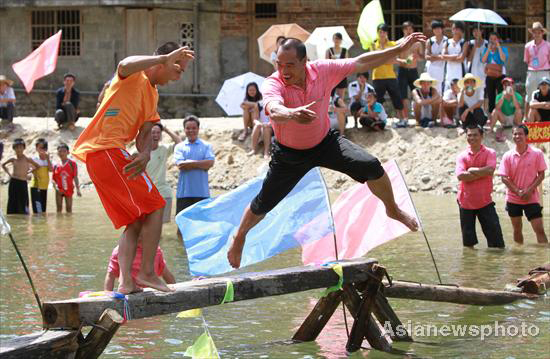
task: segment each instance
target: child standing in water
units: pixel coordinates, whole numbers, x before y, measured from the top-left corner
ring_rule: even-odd
[[[2,164],[3,168],[10,177],[8,192],[8,199],[7,214],[29,214],[29,200],[27,182],[27,177],[31,171],[39,167],[37,163],[23,154],[26,147],[24,140],[21,137],[14,140],[13,146],[16,156],[15,158],[11,158]],[[11,173],[6,166],[11,163],[14,169]]]
[[[49,172],[53,170],[48,151],[48,144],[47,140],[43,138],[38,138],[35,145],[38,156],[33,157],[33,160],[40,166],[33,171],[33,179],[30,190],[33,213],[46,213],[47,193],[49,182]]]
[[[78,174],[78,168],[76,162],[68,158],[69,148],[67,144],[60,144],[57,148],[59,157],[62,163],[54,165],[52,180],[56,191],[56,209],[58,213],[62,212],[63,198],[65,198],[65,205],[67,214],[72,212],[72,208],[74,189],[76,187],[77,194],[80,198],[81,196]]]

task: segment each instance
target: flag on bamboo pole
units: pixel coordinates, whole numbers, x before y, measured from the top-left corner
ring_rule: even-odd
[[[206,329],[203,334],[199,336],[192,346],[189,346],[184,354],[184,356],[190,357],[194,359],[212,359],[219,358],[219,354],[212,338]]]
[[[385,23],[381,5],[379,0],[373,0],[365,6],[363,10],[359,19],[357,30],[358,35],[363,49],[367,50],[371,48],[378,35],[377,28],[379,24]]]
[[[32,53],[22,60],[12,65],[13,70],[21,80],[27,92],[30,93],[34,85],[35,81],[51,73],[55,70],[58,56],[58,52],[62,34],[62,30],[59,30],[57,33],[47,39],[36,49]]]
[[[410,231],[404,224],[387,217],[384,204],[371,192],[366,184],[357,184],[340,195],[332,207],[336,237],[336,244],[338,252],[338,259],[350,259],[363,256],[372,249],[380,245],[398,237]],[[320,264],[336,260],[335,253],[335,240],[333,234],[329,234],[316,241],[311,241],[302,246],[302,260],[304,264]],[[420,225],[414,206],[404,179],[395,160],[391,160],[383,166],[391,182],[396,203],[404,211],[414,216]]]
[[[248,233],[242,256],[241,267],[259,262],[290,249],[295,248],[321,238],[333,231],[328,198],[320,170],[315,168],[306,174],[287,196],[259,223]],[[263,177],[259,177],[249,181],[232,191],[215,198],[207,199],[183,210],[176,217],[176,222],[181,232],[188,259],[191,275],[216,275],[234,270],[227,261],[227,254],[232,238],[240,223],[244,210],[261,189]],[[305,226],[315,220],[315,225]]]

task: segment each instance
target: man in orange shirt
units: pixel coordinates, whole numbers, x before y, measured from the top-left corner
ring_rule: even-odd
[[[82,133],[75,144],[72,152],[74,156],[85,163],[91,179],[95,186],[103,205],[115,228],[126,227],[119,241],[119,250],[120,274],[118,291],[125,294],[140,291],[139,287],[149,287],[164,291],[172,291],[154,272],[154,260],[160,238],[162,217],[162,212],[165,202],[145,171],[152,147],[151,133],[152,125],[160,119],[157,110],[158,93],[156,86],[166,84],[170,81],[177,81],[188,63],[193,57],[193,52],[186,47],[180,47],[176,43],[170,42],[158,48],[153,56],[133,56],[126,58],[119,63],[116,73],[92,121]],[[131,275],[131,268],[136,252],[137,240],[140,235],[143,240],[143,258],[141,268],[134,281]],[[127,144],[134,140],[138,153],[130,155],[125,150]]]

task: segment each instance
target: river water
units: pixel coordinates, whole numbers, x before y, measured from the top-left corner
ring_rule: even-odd
[[[518,358],[550,358],[550,300],[549,296],[531,301],[523,301],[503,306],[482,307],[397,299],[389,299],[402,322],[413,330],[414,343],[394,343],[395,353],[391,354],[371,350],[354,353],[351,358],[371,357],[392,358],[408,357],[437,358],[459,357]],[[45,216],[8,216],[16,240],[29,266],[42,301],[48,301],[76,297],[80,291],[101,289],[109,257],[120,233],[112,228],[94,191],[85,191],[83,197],[75,199],[75,214],[54,214],[53,192],[50,192],[49,213]],[[287,342],[312,308],[321,290],[233,303],[204,309],[204,318],[222,358],[345,358],[346,331],[341,308],[337,311],[317,340],[311,343],[291,344]],[[425,229],[444,282],[480,288],[502,289],[535,267],[549,261],[550,249],[538,245],[528,223],[524,224],[525,246],[513,246],[511,225],[503,209],[503,197],[496,200],[507,247],[504,251],[487,249],[485,240],[478,227],[480,244],[476,250],[464,249],[461,244],[457,205],[453,196],[418,194],[413,197],[423,220]],[[186,349],[203,331],[202,319],[177,319],[175,314],[133,321],[120,328],[101,358],[181,358]],[[41,320],[27,279],[8,238],[2,236],[0,243],[0,341],[41,329]],[[409,234],[373,250],[369,255],[385,266],[394,279],[436,283],[437,279],[425,241],[421,234]],[[180,282],[189,279],[186,257],[173,223],[165,226],[161,243],[169,267]],[[300,265],[300,250],[293,250],[241,271],[258,271]],[[494,331],[495,321],[501,326],[498,333],[481,338],[475,330]],[[445,331],[468,324],[466,335]],[[548,204],[545,209],[546,229],[550,233]],[[5,206],[6,186],[3,186],[1,204]],[[434,336],[434,327],[427,333],[429,324],[440,330]]]

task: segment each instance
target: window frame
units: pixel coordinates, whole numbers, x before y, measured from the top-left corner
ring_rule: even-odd
[[[419,0],[421,3],[419,8],[415,9],[396,9],[396,4],[401,0],[389,0],[391,4],[389,9],[382,9],[384,17],[386,18],[386,14],[389,19],[390,19],[390,23],[385,23],[389,26],[390,31],[388,35],[390,40],[396,41],[403,36],[401,29],[402,29],[402,22],[396,23],[396,15],[413,15],[421,17],[419,23],[414,22],[414,27],[415,31],[423,32],[424,10],[423,6],[424,4],[423,0]],[[369,0],[365,0],[365,5],[371,1]]]
[[[58,56],[66,58],[75,58],[83,56],[83,46],[82,48],[83,41],[82,22],[83,16],[81,8],[49,8],[45,9],[41,8],[34,8],[29,11],[30,35],[29,33],[31,51],[33,51],[37,48],[48,38],[54,35],[58,31],[64,27],[73,27],[78,28],[78,39],[66,39],[63,32],[58,52]],[[69,12],[74,11],[78,12],[78,24],[70,24],[64,23],[60,24],[59,19],[59,12],[64,12]],[[33,21],[33,17],[35,13],[41,13],[53,12],[53,24],[35,24]],[[39,28],[48,28],[53,27],[53,33],[43,39],[35,39],[33,36],[33,30]],[[78,54],[73,54],[73,47],[68,47],[64,49],[63,45],[72,44],[77,42]],[[66,52],[72,52],[69,54],[64,54],[62,50]]]

